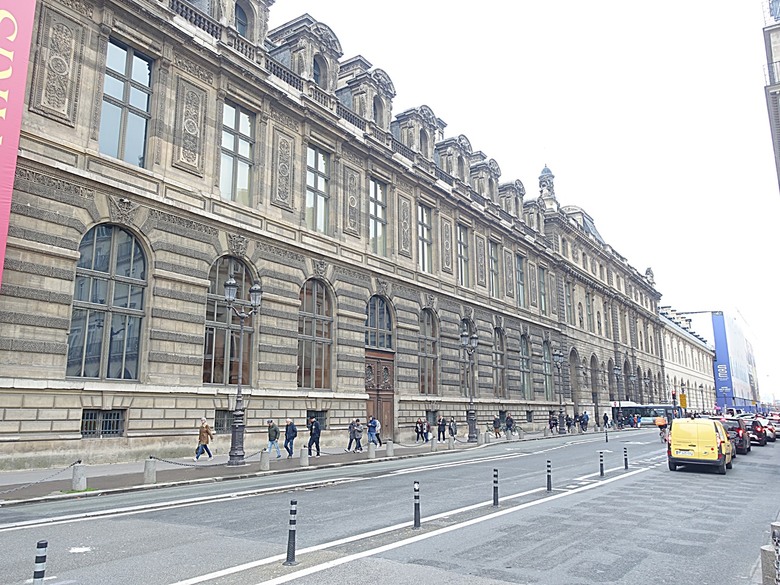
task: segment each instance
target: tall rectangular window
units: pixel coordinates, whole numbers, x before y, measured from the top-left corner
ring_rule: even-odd
[[[419,202],[418,207],[418,266],[421,271],[428,273],[432,273],[432,256],[433,240],[432,217],[432,208]]]
[[[457,246],[458,268],[458,282],[460,286],[466,287],[470,287],[469,252],[469,231],[468,227],[462,224],[457,224]]]
[[[328,186],[330,169],[329,164],[329,154],[314,146],[308,146],[307,151],[306,207],[305,213],[306,223],[308,229],[322,233],[327,233],[329,218],[329,193]]]
[[[546,290],[546,276],[547,272],[546,269],[540,266],[537,271],[538,277],[539,303],[540,310],[542,314],[546,315],[548,311],[547,305]]]
[[[107,49],[99,139],[99,148],[102,153],[141,167],[145,167],[145,152],[151,103],[151,78],[152,60],[129,47],[122,45],[111,39]]]
[[[499,263],[499,244],[490,240],[488,247],[489,279],[488,285],[489,291],[489,296],[493,298],[498,298],[500,294]]]
[[[371,178],[370,182],[369,205],[369,231],[371,251],[376,254],[383,256],[387,256],[387,210],[386,185]]]
[[[220,189],[223,198],[245,205],[250,205],[250,182],[252,163],[254,115],[241,107],[225,102],[223,111],[221,146]]]
[[[523,256],[518,254],[516,257],[516,276],[517,298],[518,307],[525,308],[526,306],[525,277],[525,259]]]
[[[568,324],[575,325],[573,306],[573,284],[570,282],[565,282],[565,301],[566,321]]]

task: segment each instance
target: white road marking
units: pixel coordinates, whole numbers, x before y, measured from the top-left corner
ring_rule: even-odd
[[[71,547],[68,552],[73,553],[81,553],[90,552],[92,551],[92,547]]]

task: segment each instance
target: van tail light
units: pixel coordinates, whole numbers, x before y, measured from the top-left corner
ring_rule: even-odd
[[[759,423],[756,427],[758,432],[762,432],[763,430],[763,428]]]
[[[740,427],[737,432],[738,432],[738,436],[741,437],[743,436],[743,431]]]

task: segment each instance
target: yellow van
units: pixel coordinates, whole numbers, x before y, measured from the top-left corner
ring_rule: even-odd
[[[687,465],[691,464],[716,466],[720,475],[726,474],[726,469],[732,469],[733,447],[727,431],[720,421],[706,418],[696,418],[692,419],[673,419],[668,441],[668,466],[671,471],[675,471],[679,465]]]

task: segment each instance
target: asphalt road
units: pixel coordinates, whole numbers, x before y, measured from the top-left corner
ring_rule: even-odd
[[[5,555],[0,567],[0,583],[11,585],[31,582],[36,541],[49,541],[46,583],[50,585],[218,585],[255,585],[293,582],[395,584],[437,583],[480,585],[508,583],[546,584],[655,583],[718,585],[757,583],[759,546],[769,543],[769,524],[780,516],[780,446],[754,447],[749,455],[739,456],[725,477],[707,469],[669,471],[656,431],[613,434],[606,445],[602,435],[559,437],[543,441],[490,444],[480,449],[432,454],[427,457],[315,470],[245,480],[16,507],[0,510],[0,544]],[[295,565],[287,566],[291,499],[297,502]],[[421,527],[414,530],[413,482],[419,482]],[[493,470],[498,470],[498,506],[494,506]],[[546,461],[551,463],[552,491],[547,491]],[[599,450],[604,451],[604,477],[600,477]],[[623,448],[628,450],[629,470],[624,469]]]

